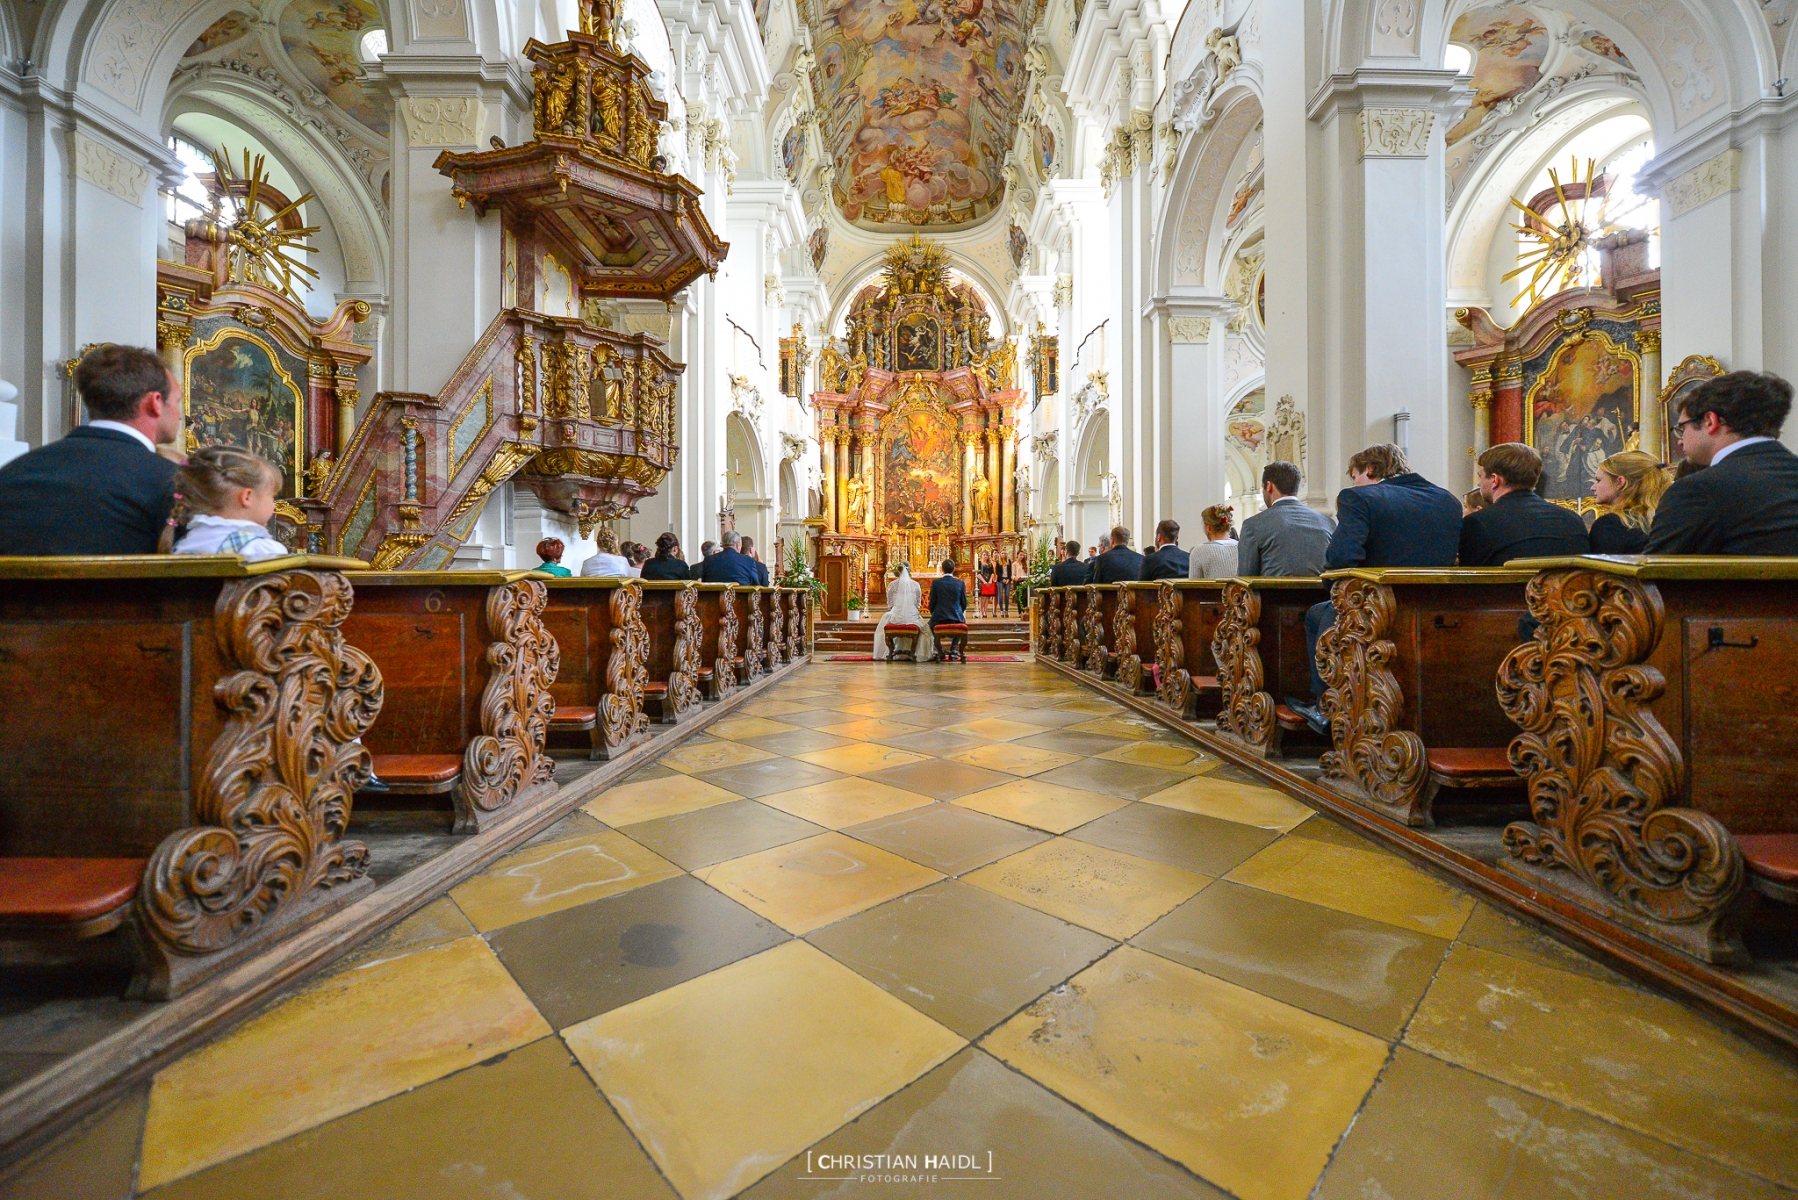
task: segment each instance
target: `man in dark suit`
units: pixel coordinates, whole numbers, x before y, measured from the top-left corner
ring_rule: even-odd
[[[1186,579],[1190,568],[1189,554],[1178,546],[1179,524],[1171,519],[1163,519],[1156,527],[1156,545],[1153,551],[1142,559],[1139,581],[1145,582],[1163,579]]]
[[[1141,578],[1143,556],[1129,548],[1131,532],[1123,526],[1113,527],[1110,535],[1111,547],[1094,561],[1091,582],[1097,583],[1138,582]]]
[[[1575,512],[1546,501],[1534,490],[1543,473],[1541,453],[1523,443],[1506,443],[1488,449],[1477,459],[1480,493],[1492,503],[1464,517],[1459,545],[1459,562],[1462,567],[1500,566],[1514,559],[1589,554],[1590,540],[1584,523]]]
[[[952,559],[945,559],[941,565],[942,575],[931,583],[929,594],[929,623],[933,631],[939,624],[966,624],[966,586],[955,574],[955,565]],[[942,662],[942,642],[937,639],[937,652],[929,661]]]
[[[1242,524],[1238,549],[1238,574],[1242,576],[1309,576],[1321,573],[1328,544],[1336,528],[1335,520],[1305,504],[1297,495],[1303,483],[1300,469],[1291,462],[1278,461],[1267,464],[1262,474],[1263,511],[1247,518]]]
[[[1060,546],[1064,558],[1051,569],[1049,587],[1063,587],[1084,585],[1090,581],[1090,567],[1079,558],[1080,547],[1078,541],[1069,541]]]
[[[1787,381],[1772,375],[1740,371],[1709,380],[1695,388],[1681,401],[1677,429],[1685,459],[1705,468],[1676,481],[1660,499],[1646,549],[1647,554],[1798,556],[1798,458],[1776,439],[1791,408],[1794,388]]]
[[[760,580],[756,562],[740,552],[741,536],[733,530],[722,535],[722,546],[703,561],[701,579],[709,583],[732,583],[757,586]]]
[[[1394,444],[1372,445],[1352,457],[1348,466],[1352,487],[1337,494],[1338,525],[1325,552],[1324,569],[1406,566],[1417,567],[1454,566],[1459,550],[1462,509],[1458,498],[1411,471],[1403,450]],[[1326,688],[1316,663],[1317,641],[1335,622],[1334,604],[1325,601],[1308,609],[1305,622],[1313,690],[1311,703],[1289,696],[1286,702],[1321,734],[1328,734],[1328,725],[1317,705]]]
[[[701,556],[699,560],[691,564],[689,571],[689,578],[695,580],[703,580],[703,571],[705,562],[716,552],[717,544],[708,540],[701,543]]]
[[[741,553],[755,564],[758,585],[763,587],[770,586],[770,579],[767,567],[756,555],[753,537],[743,536],[741,540]]]
[[[180,385],[157,354],[145,349],[114,344],[89,351],[76,371],[76,384],[91,420],[60,440],[28,452],[0,469],[0,555],[102,555],[153,554],[171,511],[176,465],[155,452],[157,442],[173,442],[179,433],[182,413]]]

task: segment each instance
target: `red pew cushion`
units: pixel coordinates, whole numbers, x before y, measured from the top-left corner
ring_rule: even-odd
[[[1515,776],[1505,747],[1481,747],[1477,748],[1436,748],[1427,750],[1427,765],[1432,772],[1449,780]]]
[[[51,928],[93,920],[113,912],[130,903],[136,895],[147,860],[131,858],[69,858],[23,857],[0,859],[0,921]]]
[[[450,782],[458,776],[462,765],[461,757],[454,755],[427,754],[417,755],[372,755],[375,774],[381,781],[391,784],[429,784]]]
[[[597,721],[597,709],[591,706],[557,705],[552,720],[552,725],[586,728],[590,727]]]
[[[1751,871],[1775,882],[1788,885],[1798,885],[1798,835],[1788,834],[1737,835],[1736,840]]]

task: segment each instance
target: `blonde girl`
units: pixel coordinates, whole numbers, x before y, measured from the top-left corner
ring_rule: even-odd
[[[1643,552],[1659,501],[1670,484],[1667,474],[1653,456],[1639,451],[1625,451],[1603,461],[1597,468],[1591,486],[1592,496],[1610,509],[1595,521],[1590,531],[1592,550],[1594,554],[1634,554]]]
[[[224,446],[211,446],[195,451],[175,476],[175,504],[159,541],[159,551],[180,554],[236,554],[253,561],[284,556],[294,552],[271,536],[266,526],[275,514],[276,499],[283,484],[283,472],[271,462],[245,450]],[[176,541],[177,527],[185,527],[185,533]]]

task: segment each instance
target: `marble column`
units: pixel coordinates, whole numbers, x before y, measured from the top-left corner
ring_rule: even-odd
[[[861,472],[863,481],[867,488],[864,532],[870,535],[875,534],[877,519],[876,505],[878,437],[878,426],[865,426],[861,435]]]
[[[840,529],[837,505],[835,431],[834,427],[820,427],[818,435],[823,462],[823,487],[822,508],[826,531],[836,532]]]
[[[1016,521],[1014,516],[1015,462],[1014,427],[1006,423],[1000,428],[1001,466],[999,493],[999,529],[1003,532],[1015,532]]]
[[[845,532],[853,532],[849,528],[849,511],[847,490],[850,464],[850,431],[840,426],[836,432],[836,446],[837,464],[835,489],[839,528]]]
[[[990,425],[985,433],[986,443],[985,453],[986,463],[986,475],[989,485],[989,497],[994,509],[994,518],[990,523],[991,531],[997,532],[1001,524],[999,511],[1000,503],[1000,440],[998,430]]]
[[[1639,449],[1652,455],[1659,461],[1667,461],[1669,447],[1664,445],[1665,415],[1662,402],[1661,329],[1638,330],[1637,341],[1641,354],[1641,397],[1639,431]]]
[[[1477,458],[1491,447],[1491,416],[1493,363],[1472,367],[1469,397],[1473,412],[1473,438],[1471,470],[1476,487],[1478,482]]]

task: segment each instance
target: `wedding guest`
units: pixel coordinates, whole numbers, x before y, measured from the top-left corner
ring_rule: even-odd
[[[1776,439],[1792,406],[1793,385],[1774,375],[1739,370],[1704,382],[1687,393],[1680,403],[1681,420],[1674,425],[1686,460],[1704,468],[1676,481],[1662,496],[1648,538],[1646,553],[1763,556],[1798,556],[1798,457]]]
[[[629,575],[640,577],[642,573],[642,567],[649,557],[649,550],[640,543],[630,542],[626,548],[625,555],[628,565]]]
[[[1644,552],[1660,499],[1670,485],[1667,473],[1652,455],[1637,451],[1626,451],[1609,458],[1599,465],[1591,484],[1592,497],[1610,510],[1597,517],[1589,531],[1592,554],[1638,554]]]
[[[677,536],[672,532],[664,532],[657,537],[655,555],[643,564],[640,577],[646,580],[681,580],[690,578],[689,568],[680,555],[680,548]]]
[[[181,386],[156,352],[135,347],[109,344],[84,355],[74,379],[90,420],[57,441],[29,451],[0,468],[0,555],[117,555],[154,553],[171,510],[177,465],[156,453],[157,442],[172,442],[179,433],[182,414]]]
[[[1492,501],[1477,487],[1463,494],[1462,501],[1463,519],[1476,512],[1491,507]]]
[[[293,552],[270,535],[267,526],[273,515],[284,475],[274,464],[250,452],[232,447],[210,446],[194,452],[176,474],[173,506],[158,544],[159,551],[180,554],[238,554],[251,561],[288,556]],[[185,533],[176,541],[177,526],[185,528]]]
[[[1289,461],[1274,461],[1262,469],[1263,511],[1244,520],[1238,542],[1236,576],[1310,576],[1319,574],[1335,522],[1328,515],[1311,508],[1297,496],[1304,480],[1298,467]]]
[[[535,548],[540,561],[539,565],[533,569],[539,572],[561,577],[568,577],[573,574],[569,569],[561,565],[561,560],[565,552],[565,545],[559,538],[549,537],[541,540]]]
[[[1131,532],[1121,525],[1111,529],[1110,548],[1093,562],[1092,583],[1136,582],[1140,580],[1143,560],[1142,556],[1130,548]]]
[[[978,556],[976,572],[976,615],[983,618],[992,616],[992,605],[997,593],[995,569],[987,552],[983,551]]]
[[[1202,511],[1201,518],[1206,540],[1195,547],[1190,557],[1189,578],[1200,579],[1225,579],[1234,577],[1238,572],[1240,559],[1238,539],[1232,536],[1231,529],[1232,506],[1215,504]]]
[[[689,578],[700,581],[705,560],[709,558],[716,552],[717,544],[709,539],[701,543],[701,554],[699,559],[691,564],[689,571]]]
[[[702,581],[713,583],[725,582],[755,586],[759,585],[758,563],[741,552],[739,548],[744,540],[735,530],[722,534],[722,545],[704,559],[702,565]]]
[[[770,586],[770,576],[767,568],[756,551],[753,537],[744,534],[740,539],[741,553],[752,560],[755,566],[758,586]]]
[[[1464,567],[1497,567],[1515,559],[1572,556],[1590,553],[1590,540],[1584,523],[1576,513],[1544,499],[1534,490],[1543,473],[1543,458],[1537,450],[1522,443],[1506,443],[1488,448],[1477,460],[1480,493],[1491,502],[1490,507],[1479,509],[1463,518],[1458,550],[1459,564]]]
[[[1069,541],[1059,546],[1063,557],[1051,570],[1049,586],[1056,587],[1080,586],[1090,582],[1091,567],[1079,558],[1080,548],[1077,541]]]
[[[1140,580],[1144,582],[1162,579],[1183,579],[1188,577],[1190,567],[1189,554],[1178,546],[1180,528],[1177,522],[1170,518],[1161,520],[1157,526],[1155,536],[1155,549],[1144,557]]]
[[[619,540],[615,532],[602,527],[595,536],[595,554],[582,563],[580,573],[581,577],[629,577],[629,563],[619,552]]]

